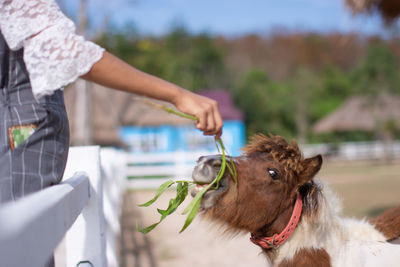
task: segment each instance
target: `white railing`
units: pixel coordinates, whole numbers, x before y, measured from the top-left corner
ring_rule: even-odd
[[[87,176],[83,174],[78,174],[61,184],[44,190],[39,193],[31,195],[17,202],[4,205],[0,211],[0,252],[1,266],[44,266],[51,256],[56,246],[61,240],[68,229],[73,223],[84,207],[89,199],[89,181]]]
[[[317,154],[322,154],[330,157],[330,159],[339,160],[376,160],[388,158],[392,158],[395,159],[400,157],[400,141],[394,141],[390,143],[386,144],[382,142],[378,141],[373,141],[369,142],[345,142],[337,144],[336,146],[332,144],[323,144],[303,145],[302,150],[306,156],[309,156]]]
[[[160,184],[169,179],[179,180],[190,179],[196,160],[200,157],[206,155],[215,154],[219,152],[204,151],[190,152],[179,151],[177,152],[155,153],[131,154],[126,156],[128,165],[126,172],[129,179],[128,183],[128,187],[136,189],[143,188],[157,188]],[[336,147],[332,144],[327,143],[303,145],[301,148],[305,156],[308,157],[320,154],[327,156],[332,160],[370,160],[383,159],[388,156],[392,158],[400,158],[400,141],[393,141],[390,146],[386,146],[381,142],[376,141],[374,142],[346,142],[338,144]]]
[[[181,151],[176,152],[158,153],[134,154],[127,155],[127,159],[128,166],[126,170],[127,177],[129,178],[128,183],[128,187],[133,188],[156,188],[163,182],[169,179],[178,180],[176,179],[183,180],[191,179],[191,175],[196,162],[199,157],[206,155],[219,153],[216,151],[213,152],[207,151],[187,152]]]
[[[63,260],[62,266],[71,267],[79,266],[112,267],[118,267],[117,246],[120,231],[119,223],[122,195],[124,188],[126,162],[124,153],[119,153],[114,150],[108,149],[101,150],[97,147],[78,147],[70,149],[65,175],[64,182],[28,196],[16,202],[6,204],[0,207],[0,266],[15,267],[42,267],[50,258],[57,246],[64,237],[63,245],[58,247],[57,252]],[[81,170],[85,173],[75,173]],[[103,194],[103,185],[106,187]]]

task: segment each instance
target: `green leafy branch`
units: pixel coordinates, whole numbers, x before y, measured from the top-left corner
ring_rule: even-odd
[[[235,190],[237,186],[237,173],[232,158],[230,158],[230,164],[227,164],[226,159],[225,147],[224,146],[221,138],[216,141],[217,149],[220,149],[222,154],[221,159],[222,163],[217,175],[211,183],[204,187],[198,192],[183,212],[183,214],[188,214],[183,227],[180,231],[181,234],[192,222],[198,212],[202,198],[207,191],[213,187],[218,189],[220,180],[221,180],[227,167],[234,178],[235,184]],[[168,207],[164,210],[156,209],[161,216],[160,221],[142,229],[138,224],[137,226],[137,230],[142,233],[146,234],[152,230],[169,215],[176,211],[178,207],[185,199],[188,194],[189,186],[195,184],[194,182],[184,181],[178,181],[168,180],[159,187],[153,199],[138,206],[147,207],[154,203],[165,191],[173,185],[176,184],[176,194],[175,198],[170,199]],[[197,121],[199,120],[196,117],[189,115],[183,113],[170,108],[147,100],[143,100],[145,103],[164,110],[172,114]]]

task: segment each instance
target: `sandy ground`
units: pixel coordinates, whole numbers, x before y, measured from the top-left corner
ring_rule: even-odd
[[[190,226],[181,235],[179,232],[184,223],[185,216],[180,214],[184,208],[178,209],[175,214],[168,217],[150,233],[146,235],[141,234],[136,231],[129,231],[128,225],[131,225],[133,221],[138,220],[139,224],[143,226],[147,226],[157,221],[159,218],[155,210],[151,208],[140,208],[136,206],[139,203],[143,203],[152,198],[155,193],[152,191],[135,191],[125,196],[125,218],[123,219],[124,235],[124,245],[128,250],[125,251],[125,257],[121,264],[122,267],[152,267],[156,266],[161,267],[186,267],[190,266],[195,267],[246,267],[250,266],[257,267],[262,267],[269,266],[265,257],[261,253],[260,249],[249,241],[249,235],[247,234],[233,237],[222,234],[223,230],[218,225],[213,225],[197,216]],[[174,196],[174,191],[167,191],[154,205],[160,208],[165,208],[170,198]],[[185,207],[188,203],[188,198],[180,207]],[[126,253],[129,249],[133,249],[133,253]]]

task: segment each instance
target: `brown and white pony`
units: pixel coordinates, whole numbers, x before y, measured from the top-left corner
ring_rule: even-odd
[[[238,180],[236,185],[230,172],[226,171],[218,189],[211,189],[205,194],[201,203],[201,209],[207,218],[220,222],[227,226],[227,230],[251,232],[251,241],[260,246],[273,266],[314,266],[318,267],[331,266],[349,267],[378,266],[400,266],[400,246],[387,242],[400,236],[400,208],[393,209],[371,222],[340,217],[340,203],[327,186],[314,178],[323,163],[320,155],[310,158],[304,159],[296,143],[288,144],[282,137],[276,136],[267,137],[263,135],[256,135],[250,144],[243,148],[244,154],[232,159],[236,167]],[[200,157],[193,173],[193,180],[198,184],[193,194],[215,178],[221,165],[220,155]]]

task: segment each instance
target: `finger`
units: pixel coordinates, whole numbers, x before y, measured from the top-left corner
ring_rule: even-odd
[[[214,116],[214,111],[213,113],[212,111],[208,113],[207,120],[207,126],[206,131],[209,132],[213,132],[215,135],[216,131],[216,124]]]
[[[195,116],[199,119],[197,123],[196,121],[196,128],[202,131],[205,131],[207,128],[207,116],[206,112],[201,112]]]
[[[222,134],[223,120],[219,111],[218,106],[216,103],[213,114],[216,125],[215,126],[215,131],[217,135],[219,133]]]
[[[216,134],[214,138],[215,138],[216,142],[217,141],[221,138],[222,132],[222,127]]]
[[[216,140],[218,140],[222,134],[223,121],[220,113],[218,109],[218,103],[215,101],[212,106],[213,108],[212,114],[213,118],[214,125],[214,129],[211,130],[210,128],[209,132],[211,132],[212,131],[215,136]]]
[[[215,135],[215,132],[213,131],[203,131],[203,135],[207,136],[211,136]]]

